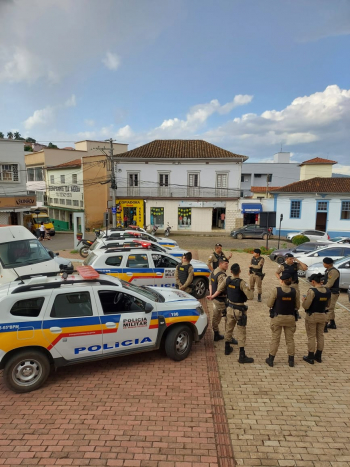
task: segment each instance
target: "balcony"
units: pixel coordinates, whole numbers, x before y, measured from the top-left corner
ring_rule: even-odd
[[[240,194],[240,190],[228,189],[208,188],[179,186],[157,187],[151,186],[153,187],[117,187],[117,197],[120,198],[132,197],[147,198],[179,198],[183,199],[194,198],[196,199],[201,198],[239,198]]]
[[[127,190],[127,197],[139,197],[140,195],[140,187],[128,187]]]

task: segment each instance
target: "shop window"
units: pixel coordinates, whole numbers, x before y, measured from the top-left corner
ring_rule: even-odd
[[[164,226],[164,208],[162,207],[154,207],[150,208],[150,216],[151,226],[156,225],[161,228],[165,227]]]

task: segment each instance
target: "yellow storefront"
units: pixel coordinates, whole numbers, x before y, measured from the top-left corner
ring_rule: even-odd
[[[140,227],[144,227],[144,201],[142,200],[118,199],[120,200],[116,200],[117,214],[117,225],[125,226],[132,225],[136,225]]]

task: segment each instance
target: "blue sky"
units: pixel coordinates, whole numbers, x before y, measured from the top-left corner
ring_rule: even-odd
[[[40,141],[56,141],[59,147],[72,146],[75,140],[113,138],[121,142],[128,142],[131,148],[159,138],[193,138],[204,139],[236,153],[247,155],[251,161],[269,160],[281,147],[299,161],[318,156],[338,160],[341,171],[348,172],[340,166],[349,162],[350,89],[350,2],[346,0],[122,0],[0,0],[0,131],[19,130],[23,136],[31,136]]]

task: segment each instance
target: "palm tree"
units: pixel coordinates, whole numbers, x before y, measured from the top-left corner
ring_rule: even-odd
[[[18,140],[21,139],[21,135],[17,130],[13,135],[14,139]]]
[[[11,131],[7,133],[8,140],[9,139],[13,139],[13,134]]]
[[[4,133],[2,132],[0,132],[0,139],[3,139],[4,137]]]

